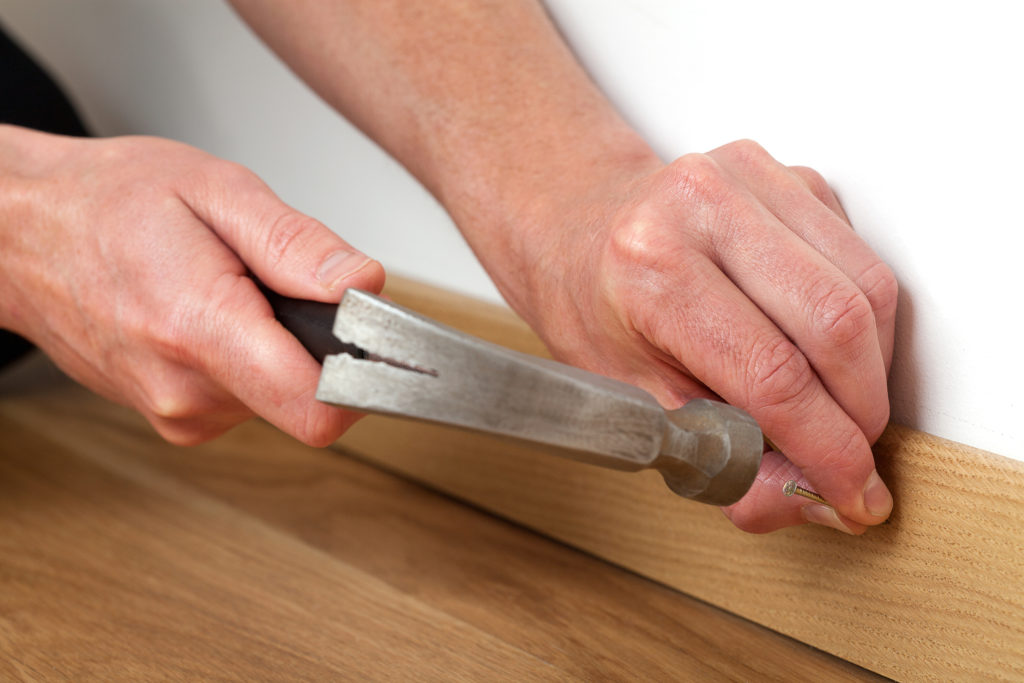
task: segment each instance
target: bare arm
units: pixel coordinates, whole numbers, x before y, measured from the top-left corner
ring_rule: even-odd
[[[531,1],[470,2],[451,0],[417,3],[383,0],[327,0],[287,3],[270,0],[232,0],[246,20],[322,96],[405,164],[444,204],[510,304],[533,326],[560,359],[641,385],[671,408],[695,396],[719,396],[750,411],[787,457],[769,453],[753,491],[726,512],[740,528],[758,532],[812,520],[857,533],[888,516],[893,501],[875,473],[870,447],[889,419],[886,377],[891,356],[896,290],[891,272],[855,234],[827,185],[810,169],[783,166],[757,145],[742,141],[664,165],[587,78],[538,3]],[[803,477],[836,505],[840,513],[780,496],[782,481]]]

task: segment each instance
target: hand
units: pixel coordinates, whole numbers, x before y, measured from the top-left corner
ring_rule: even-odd
[[[335,303],[350,285],[379,292],[385,276],[379,264],[358,252],[321,224],[287,207],[251,172],[179,143],[150,138],[80,139],[49,135],[0,125],[0,324],[33,340],[71,376],[102,395],[139,410],[165,439],[180,444],[194,444],[215,436],[256,413],[309,445],[327,445],[358,417],[313,400],[320,367],[274,318],[269,306],[249,276],[250,272],[276,291],[294,297]]]
[[[821,177],[811,169],[783,166],[754,143],[741,140],[705,154],[688,155],[667,166],[648,166],[632,182],[594,189],[591,199],[561,206],[540,218],[542,226],[528,232],[535,241],[530,295],[517,306],[559,359],[639,385],[651,392],[669,409],[696,397],[720,397],[749,411],[784,454],[767,453],[753,490],[725,512],[739,528],[759,533],[812,520],[856,534],[888,517],[893,500],[876,473],[870,448],[887,424],[889,413],[886,378],[892,355],[897,286],[891,272],[852,229],[838,201]],[[839,512],[799,498],[784,498],[780,490],[788,479],[797,479],[822,494]]]

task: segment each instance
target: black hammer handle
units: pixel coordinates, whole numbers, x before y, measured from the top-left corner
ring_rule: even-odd
[[[338,304],[333,304],[292,298],[281,295],[269,289],[266,285],[259,283],[259,287],[273,309],[276,319],[297,338],[297,339],[318,362],[322,364],[326,356],[341,353],[346,353],[359,357],[363,355],[357,347],[342,342],[335,337],[332,330]]]

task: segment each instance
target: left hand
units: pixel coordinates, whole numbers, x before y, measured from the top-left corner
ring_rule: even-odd
[[[752,491],[725,512],[740,529],[761,532],[811,521],[856,534],[888,517],[893,500],[875,470],[871,447],[888,422],[887,372],[892,358],[896,287],[892,273],[853,230],[829,186],[811,169],[783,166],[755,143],[740,141],[703,154],[688,155],[665,167],[657,162],[614,176],[614,184],[594,186],[588,194],[560,200],[551,212],[535,215],[530,229],[521,231],[532,241],[517,243],[532,265],[529,270],[508,265],[509,257],[484,263],[495,273],[516,272],[519,279],[500,277],[506,295],[561,360],[641,386],[654,394],[667,409],[697,397],[720,398],[749,411],[784,454],[767,453]],[[833,504],[833,508],[782,495],[782,484],[791,478],[809,484]]]

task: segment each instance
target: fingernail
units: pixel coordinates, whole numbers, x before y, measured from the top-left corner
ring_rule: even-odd
[[[333,289],[339,281],[354,273],[372,260],[362,253],[348,250],[340,249],[327,256],[320,265],[316,273],[316,277],[321,285],[327,289]]]
[[[801,509],[801,513],[808,522],[833,528],[848,534],[854,535],[854,532],[844,525],[833,508],[829,506],[815,503],[804,505]]]
[[[876,471],[873,471],[866,481],[863,491],[864,504],[869,513],[877,517],[886,517],[891,513],[893,505],[893,497],[884,483]]]

